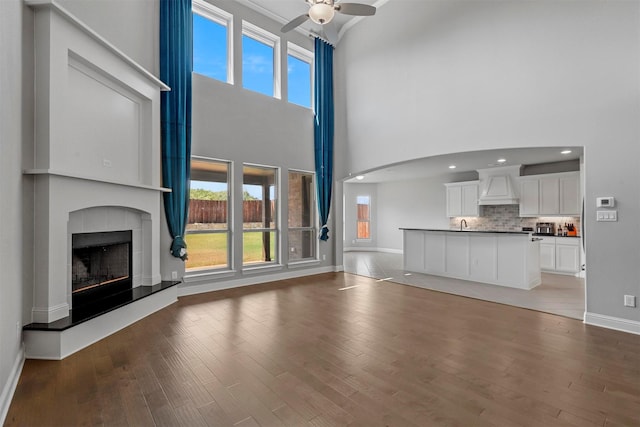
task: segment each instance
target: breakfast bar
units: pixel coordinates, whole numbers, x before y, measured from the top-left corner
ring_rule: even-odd
[[[528,232],[508,231],[482,231],[402,228],[404,237],[403,245],[404,261],[404,270],[409,271],[516,288],[529,290],[541,284],[539,241]]]

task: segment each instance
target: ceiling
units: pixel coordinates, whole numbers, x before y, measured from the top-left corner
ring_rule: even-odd
[[[357,173],[353,173],[351,177],[344,182],[352,183],[374,183],[415,179],[420,178],[429,178],[460,175],[465,172],[473,173],[478,169],[504,166],[521,165],[533,165],[560,162],[579,159],[583,154],[583,147],[540,147],[534,148],[500,149],[458,153],[429,157],[391,165],[374,170],[359,172],[364,177],[361,181],[356,179]],[[560,154],[564,149],[572,151],[567,154]],[[504,163],[498,163],[497,159],[506,159]],[[456,165],[456,169],[448,169],[452,165]]]
[[[284,24],[299,16],[307,13],[309,8],[308,3],[304,0],[237,0],[237,1],[278,22]],[[350,16],[337,13],[331,23],[327,24],[333,26],[339,36],[358,21],[364,18]],[[322,35],[322,26],[314,23],[309,20],[295,30],[305,34],[314,33]],[[345,2],[361,3],[379,7],[389,0],[345,0]]]

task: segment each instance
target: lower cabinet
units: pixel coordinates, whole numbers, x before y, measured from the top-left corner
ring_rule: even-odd
[[[580,272],[580,239],[573,237],[543,237],[540,243],[540,269],[548,272],[574,274]]]

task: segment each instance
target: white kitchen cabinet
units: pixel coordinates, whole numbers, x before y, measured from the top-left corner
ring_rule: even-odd
[[[475,217],[479,216],[478,199],[478,194],[479,188],[478,181],[466,181],[468,182],[450,183],[446,183],[446,197],[447,217]]]
[[[581,200],[579,172],[568,172],[564,173],[526,176],[519,179],[520,183],[520,217],[533,216],[579,216],[581,209]]]
[[[580,239],[576,238],[556,238],[555,257],[556,255],[555,270],[558,272],[574,274],[580,272]]]
[[[404,270],[440,276],[523,289],[531,289],[541,283],[538,241],[532,241],[529,234],[517,232],[485,232],[415,229],[403,229],[404,239]]]
[[[555,246],[555,237],[544,237],[540,242],[540,268],[543,270],[551,271],[555,270],[556,257]]]
[[[555,273],[574,274],[580,272],[580,239],[573,237],[544,237],[540,242],[540,267],[543,271]]]
[[[582,202],[580,188],[580,183],[579,174],[573,174],[568,176],[564,176],[559,178],[560,213],[564,215],[573,216],[579,216],[581,212],[581,206]]]

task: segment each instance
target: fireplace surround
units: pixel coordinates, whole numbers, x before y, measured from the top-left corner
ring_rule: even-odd
[[[164,286],[160,274],[160,252],[162,212],[162,193],[170,190],[161,187],[160,132],[160,91],[170,88],[70,13],[55,0],[25,0],[26,4],[34,10],[35,90],[36,137],[31,151],[34,155],[26,159],[24,174],[34,185],[34,228],[37,244],[34,249],[34,284],[31,328],[25,326],[26,355],[31,358],[60,359],[175,301],[177,297],[177,288]],[[114,275],[113,279],[126,276],[119,285],[128,288],[122,292],[147,295],[133,306],[120,306],[97,318],[88,315],[78,327],[67,321],[88,307],[94,284],[79,292],[73,279],[93,262],[74,255],[74,234],[123,232],[129,232],[127,273]],[[58,322],[73,326],[49,335],[47,326]],[[74,294],[88,297],[79,299]]]

